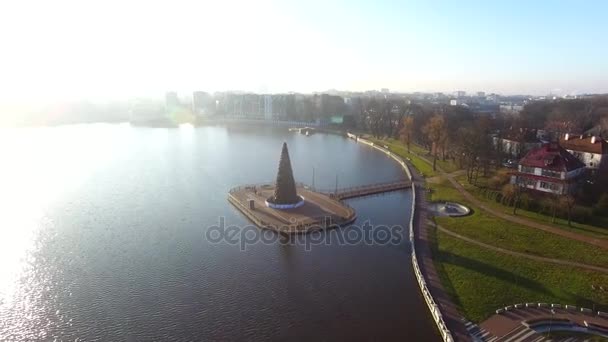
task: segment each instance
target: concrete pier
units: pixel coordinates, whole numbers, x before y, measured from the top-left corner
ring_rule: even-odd
[[[274,194],[275,184],[262,184],[237,187],[230,190],[228,200],[254,223],[260,228],[269,229],[282,233],[293,234],[307,233],[312,231],[342,226],[352,223],[356,218],[355,210],[346,204],[325,194],[316,192],[302,185],[297,185],[297,193],[305,198],[304,205],[291,209],[275,209],[267,207],[265,201]]]

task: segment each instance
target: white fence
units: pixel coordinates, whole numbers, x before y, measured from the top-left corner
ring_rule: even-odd
[[[412,182],[412,207],[409,228],[409,238],[411,246],[411,258],[414,271],[419,286],[435,322],[445,342],[453,342],[453,337],[446,325],[439,307],[434,300],[427,286],[419,265],[416,254],[415,244],[414,221],[416,202],[416,188],[412,178],[411,172],[405,162],[398,156],[387,149],[363,138],[356,137],[356,141],[373,147],[386,154],[399,163],[406,173],[409,178]]]
[[[533,303],[520,303],[499,308],[495,310],[496,314],[502,314],[506,312],[519,309],[532,308],[560,309],[564,309],[568,311],[576,312],[580,312],[585,314],[594,315],[601,317],[608,317],[608,313],[600,311],[595,311],[591,309],[567,304],[566,305],[558,304],[552,303],[554,304],[531,302]]]

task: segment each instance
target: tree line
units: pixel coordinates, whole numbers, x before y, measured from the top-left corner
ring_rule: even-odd
[[[508,174],[490,176],[492,170],[497,170],[508,156],[500,150],[500,144],[495,145],[492,137],[506,131],[519,131],[542,129],[556,133],[555,139],[561,133],[581,133],[593,129],[605,137],[608,132],[608,97],[597,97],[589,99],[532,102],[526,105],[519,116],[499,114],[491,115],[474,113],[466,107],[441,104],[420,104],[398,99],[357,99],[353,105],[354,125],[368,132],[376,138],[390,138],[399,139],[406,147],[409,154],[413,143],[426,149],[426,156],[432,158],[433,170],[437,170],[437,160],[449,160],[465,171],[469,183],[476,184],[480,176],[489,177],[488,181],[482,186],[492,191],[497,201],[513,207],[514,215],[521,206],[551,215],[555,218],[559,214],[570,221],[573,216],[580,221],[593,215],[608,215],[608,177],[600,175],[594,178],[593,183],[585,182],[573,196],[564,196],[539,200],[532,199],[517,186],[510,184]]]

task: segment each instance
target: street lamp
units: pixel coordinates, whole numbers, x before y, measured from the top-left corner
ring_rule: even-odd
[[[553,309],[551,309],[551,316],[552,314],[549,327],[548,338],[550,338],[551,331],[552,325],[553,317],[555,314],[555,310]]]

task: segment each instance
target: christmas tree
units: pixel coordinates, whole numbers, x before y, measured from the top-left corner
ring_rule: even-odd
[[[282,149],[276,181],[274,194],[271,200],[272,203],[279,204],[294,204],[300,201],[301,198],[296,194],[296,187],[293,175],[287,144],[284,142]]]

